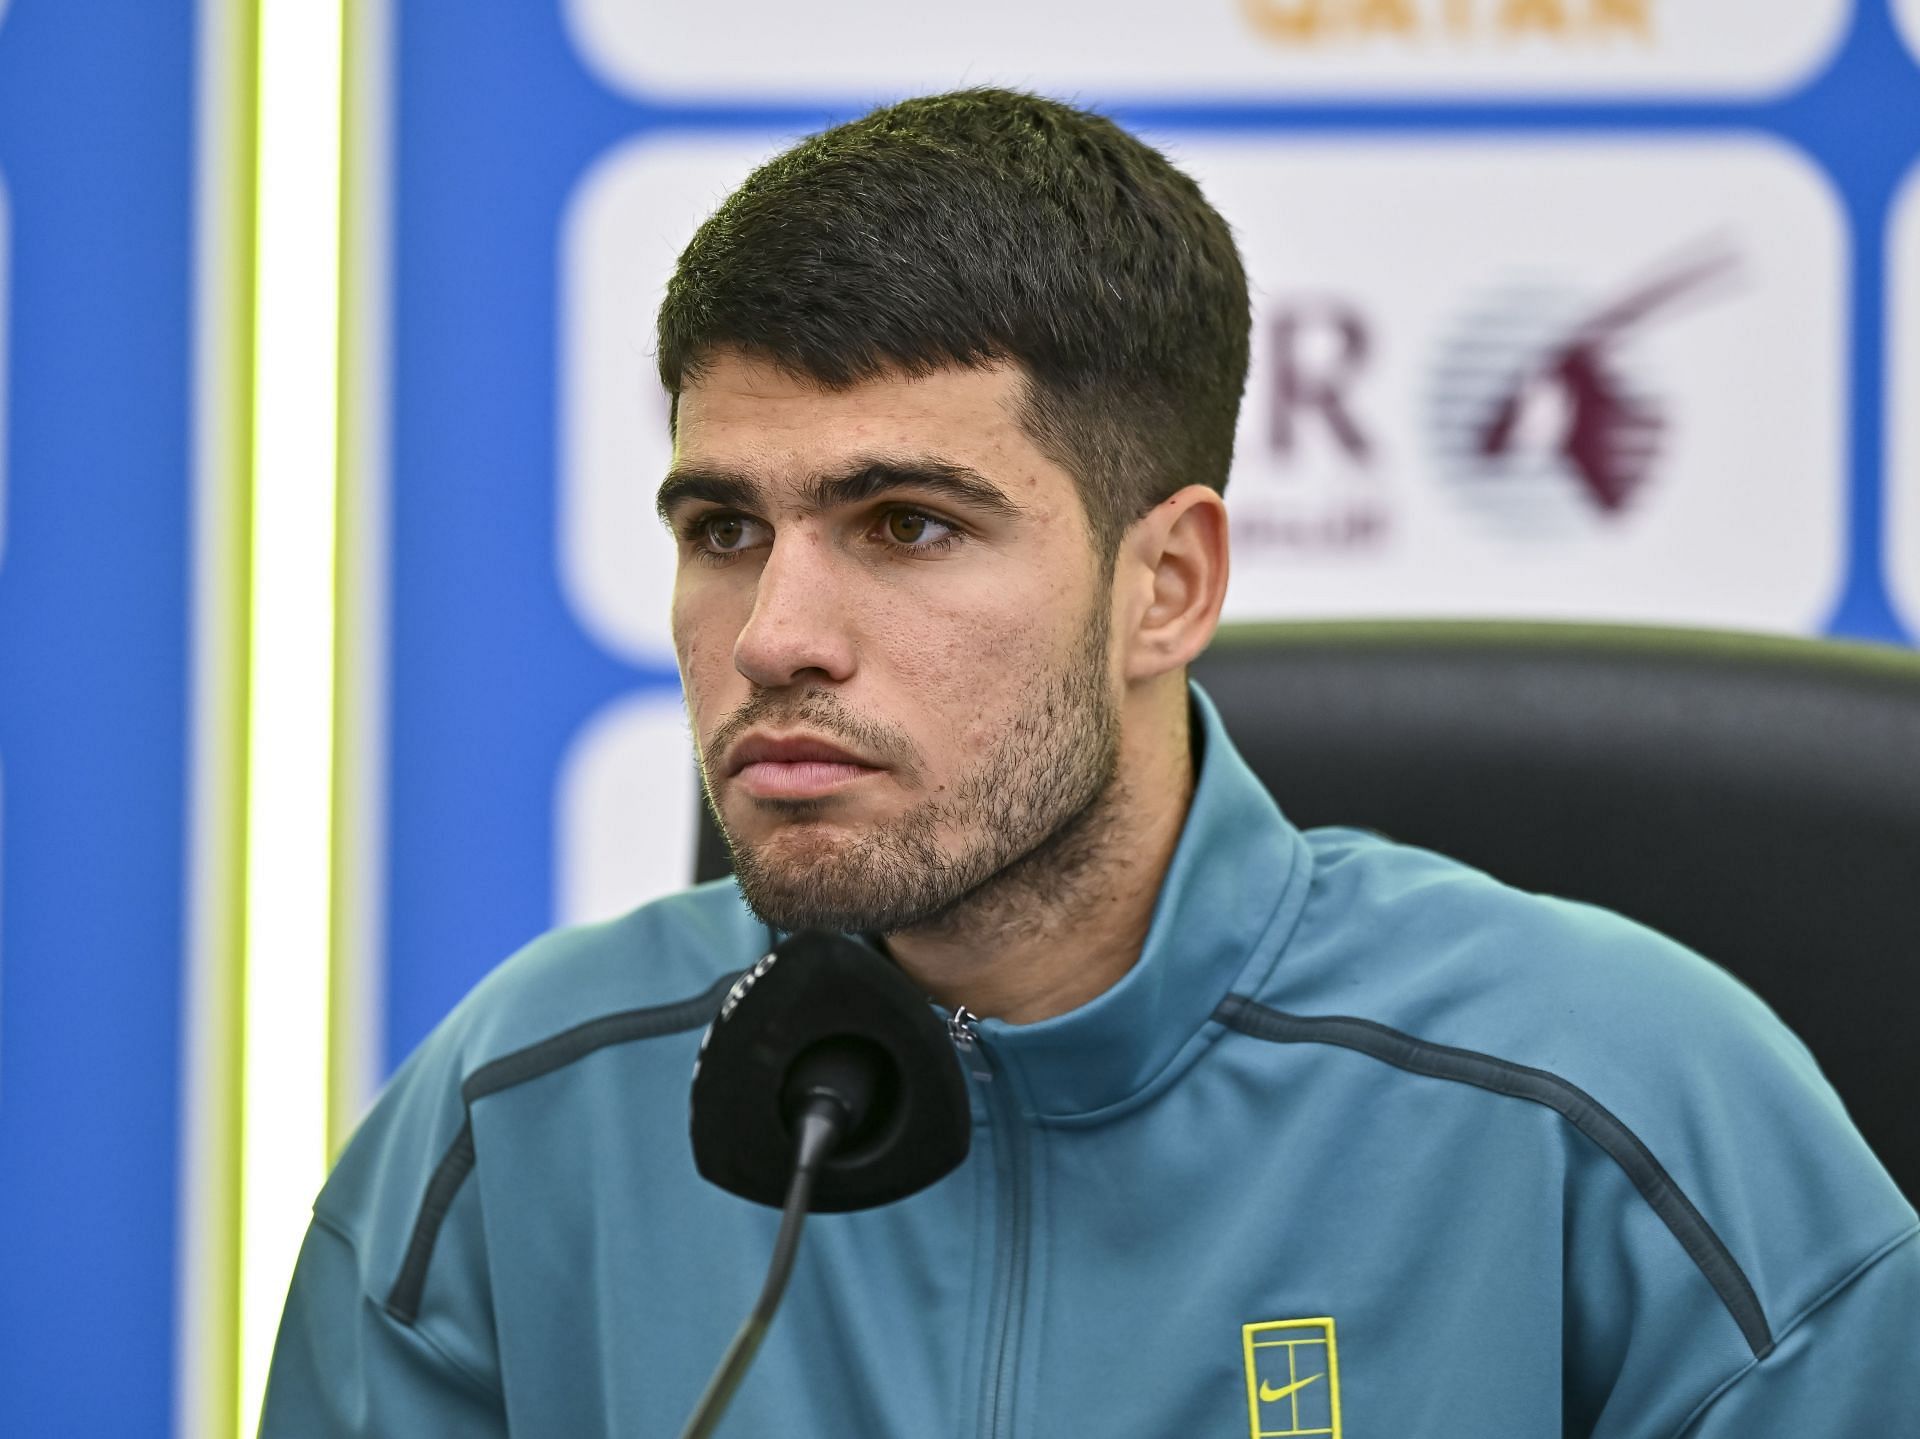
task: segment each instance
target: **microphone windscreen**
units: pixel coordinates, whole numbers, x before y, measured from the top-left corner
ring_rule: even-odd
[[[877,1067],[870,1110],[818,1172],[809,1208],[817,1212],[842,1212],[890,1203],[927,1187],[960,1165],[970,1146],[972,1127],[966,1083],[946,1025],[914,983],[875,949],[845,936],[806,932],[784,941],[733,985],[702,1041],[691,1091],[691,1133],[696,1169],[712,1183],[750,1200],[780,1208],[785,1199],[795,1160],[795,1140],[783,1101],[790,1077],[801,1058],[828,1045],[843,1053],[870,1053]]]

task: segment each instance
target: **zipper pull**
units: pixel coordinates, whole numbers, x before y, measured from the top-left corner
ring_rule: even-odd
[[[947,1026],[950,1037],[956,1048],[965,1053],[971,1053],[978,1039],[978,1017],[963,1004],[955,1008],[947,1020]]]
[[[946,1021],[949,1035],[963,1063],[973,1078],[982,1083],[990,1083],[993,1078],[992,1070],[980,1045],[979,1017],[963,1005],[956,1007]]]

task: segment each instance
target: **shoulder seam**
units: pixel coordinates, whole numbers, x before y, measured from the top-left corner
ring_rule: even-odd
[[[417,1320],[427,1273],[442,1224],[476,1162],[470,1108],[480,1099],[559,1070],[600,1049],[699,1028],[709,1020],[738,975],[730,971],[698,996],[672,1003],[599,1016],[480,1066],[464,1079],[459,1089],[464,1110],[461,1127],[437,1164],[423,1193],[400,1269],[382,1306],[390,1318],[411,1329]]]
[[[453,1355],[427,1332],[412,1325],[398,1326],[403,1328],[413,1341],[425,1347],[463,1383],[484,1398],[499,1402],[503,1396],[498,1386],[479,1374]],[[313,1224],[336,1237],[357,1260],[359,1256],[359,1245],[352,1233],[341,1223],[315,1209]],[[393,1322],[382,1306],[370,1296],[362,1296],[381,1316],[381,1322]]]
[[[461,1082],[461,1095],[466,1104],[534,1079],[568,1065],[602,1047],[682,1031],[705,1024],[739,974],[736,970],[723,976],[701,994],[677,1002],[601,1015],[481,1065]]]
[[[1777,1340],[1783,1340],[1803,1323],[1814,1317],[1895,1252],[1920,1238],[1920,1226],[1913,1226],[1872,1250],[1831,1285],[1799,1310],[1781,1326]],[[1692,1410],[1674,1432],[1675,1439],[1681,1439],[1728,1393],[1760,1367],[1763,1357],[1754,1357],[1714,1387]]]
[[[1216,1021],[1256,1039],[1280,1043],[1318,1043],[1347,1048],[1404,1071],[1463,1084],[1539,1104],[1559,1114],[1617,1164],[1702,1273],[1732,1317],[1757,1361],[1771,1351],[1774,1341],[1757,1294],[1724,1242],[1639,1137],[1591,1095],[1558,1075],[1472,1051],[1428,1042],[1369,1020],[1345,1016],[1305,1017],[1287,1014],[1240,995],[1229,995],[1214,1012]]]

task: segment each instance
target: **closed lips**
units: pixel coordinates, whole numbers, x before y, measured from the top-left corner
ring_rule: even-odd
[[[842,765],[870,769],[878,767],[844,749],[821,740],[801,737],[784,739],[749,737],[734,750],[728,771],[734,775],[754,764],[811,764]]]

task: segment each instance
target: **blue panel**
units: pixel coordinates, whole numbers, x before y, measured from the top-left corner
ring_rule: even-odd
[[[187,709],[193,8],[187,0],[16,0],[0,22],[0,169],[10,214],[3,552],[0,570],[0,1219],[6,1254],[0,1304],[0,1429],[15,1435],[155,1435],[167,1432],[172,1401]]]
[[[817,105],[765,104],[746,94],[726,103],[649,105],[611,94],[585,70],[563,32],[559,3],[397,7],[394,172],[391,752],[385,1062],[391,1069],[488,967],[551,921],[554,784],[565,746],[587,716],[621,692],[673,683],[670,673],[630,669],[592,644],[565,610],[555,570],[556,312],[562,210],[585,168],[617,141],[649,133],[769,133],[814,128],[868,108],[864,97],[823,97]],[[1910,641],[1890,607],[1882,564],[1883,226],[1894,185],[1920,150],[1920,73],[1897,38],[1883,0],[1863,0],[1843,46],[1813,81],[1781,100],[1544,103],[1484,100],[1409,103],[1129,102],[1126,96],[1088,96],[1123,119],[1154,128],[1391,136],[1577,134],[1631,138],[1760,132],[1800,147],[1827,173],[1844,208],[1851,254],[1847,571],[1827,624],[1832,634]]]

